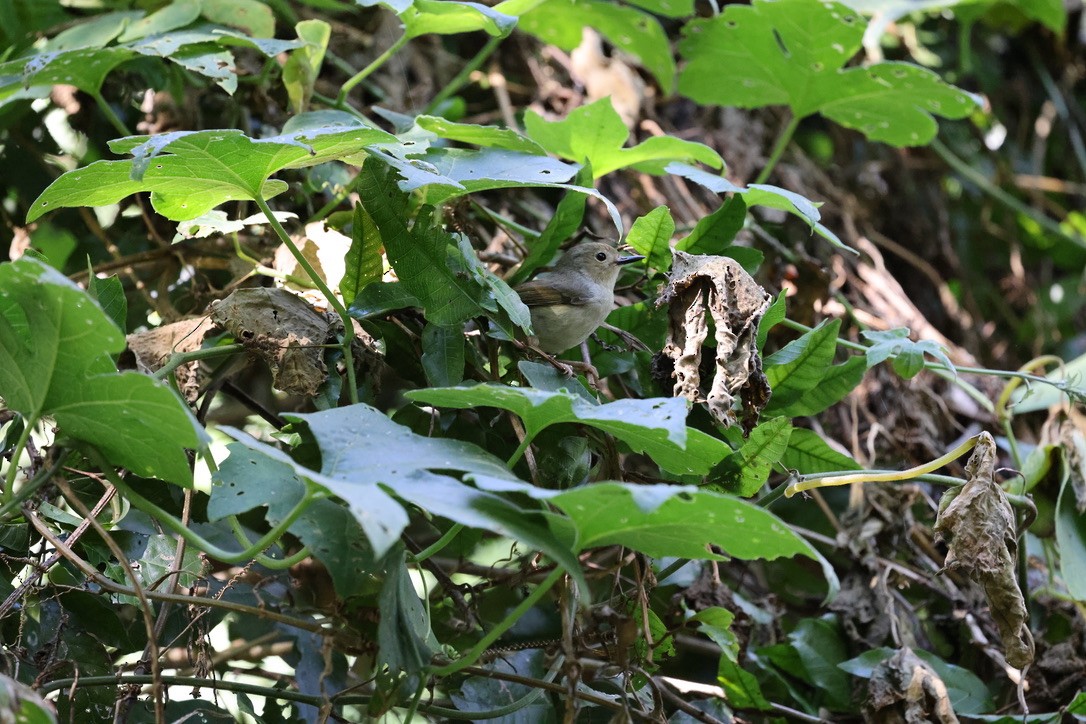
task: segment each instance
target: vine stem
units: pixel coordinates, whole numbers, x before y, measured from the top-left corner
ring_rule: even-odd
[[[10,513],[21,505],[25,500],[29,498],[55,475],[58,470],[62,468],[71,453],[71,449],[59,448],[55,461],[50,467],[41,471],[31,480],[23,484],[17,493],[13,494],[9,499],[0,506],[0,521],[4,521]],[[13,468],[17,466],[17,458],[13,456],[11,464]]]
[[[13,500],[15,480],[17,476],[19,467],[19,461],[28,442],[33,429],[39,419],[35,416],[29,419],[24,419],[24,428],[17,441],[12,451],[3,489],[0,493],[0,499],[3,503],[3,509],[6,511]]]
[[[91,94],[103,114],[112,126],[123,136],[127,137],[134,135],[116,114],[113,110],[111,105],[106,101],[100,92]]]
[[[176,352],[171,354],[163,366],[152,374],[153,379],[160,380],[165,378],[183,364],[193,361],[231,355],[238,352],[244,351],[244,345],[235,342],[235,344],[225,345],[183,352]]]
[[[765,182],[769,177],[782,156],[784,151],[794,136],[799,124],[802,119],[792,115],[789,121],[781,131],[767,160],[766,164],[756,178],[754,183],[761,184]]]
[[[257,194],[254,198],[258,206],[265,215],[276,234],[317,287],[340,318],[344,328],[341,346],[347,375],[349,399],[353,405],[359,402],[352,346],[354,335],[353,322],[341,300],[335,295],[298,248],[261,195]]]
[[[473,664],[482,654],[489,647],[524,615],[557,583],[564,574],[564,569],[556,567],[551,572],[529,595],[525,597],[517,607],[482,638],[462,657],[444,666],[431,669],[430,673],[436,676],[446,676],[457,672]]]
[[[847,485],[855,483],[882,482],[893,482],[913,479],[924,474],[929,474],[957,459],[974,448],[980,436],[979,434],[970,438],[946,454],[930,462],[906,470],[881,472],[869,471],[841,475],[831,474],[823,474],[819,476],[805,476],[786,487],[784,495],[789,498],[799,492],[825,487]],[[954,478],[948,478],[956,483],[961,482]]]
[[[117,475],[113,467],[97,449],[89,446],[83,450],[103,472],[110,483],[122,493],[137,508],[158,520],[163,525],[211,557],[226,563],[236,563],[249,560],[261,553],[285,533],[288,529],[320,494],[310,489],[282,520],[248,548],[239,552],[230,552],[215,545],[205,539],[168,512],[139,494]]]
[[[364,68],[351,77],[343,84],[335,102],[337,106],[346,105],[346,99],[350,92],[355,87],[363,80],[375,71],[404,46],[410,40],[406,32],[396,42]]]

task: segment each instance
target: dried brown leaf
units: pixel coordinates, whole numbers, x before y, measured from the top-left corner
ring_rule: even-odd
[[[127,345],[134,357],[136,368],[143,372],[150,374],[161,368],[171,354],[195,351],[202,346],[204,337],[213,325],[207,317],[183,320],[148,330],[127,335]],[[194,361],[179,366],[174,373],[180,391],[188,402],[194,402],[204,382],[204,377],[199,362]]]
[[[1008,663],[1020,670],[1033,662],[1034,642],[1028,626],[1028,616],[1024,600],[1016,578],[1017,539],[1014,512],[1002,489],[993,479],[996,460],[995,441],[989,433],[983,431],[966,466],[968,481],[959,491],[948,491],[941,502],[935,531],[950,542],[943,569],[960,572],[982,586],[1004,647]]]
[[[659,297],[658,305],[669,305],[669,333],[662,353],[674,363],[674,394],[698,402],[705,402],[711,414],[724,425],[735,424],[734,402],[738,396],[743,402],[742,422],[745,431],[752,429],[761,410],[768,401],[770,392],[756,344],[758,324],[769,306],[771,297],[735,260],[725,257],[687,254],[676,249],[669,283]],[[710,317],[714,323],[716,344],[715,373],[706,393],[701,371],[703,345],[708,335]]]
[[[276,388],[289,393],[313,395],[327,377],[323,345],[334,341],[336,319],[333,315],[317,311],[301,298],[285,290],[268,288],[239,289],[224,299],[211,303],[211,319],[268,364],[274,376],[273,384]]]
[[[954,712],[945,684],[934,670],[905,646],[888,659],[876,666],[870,679],[868,700],[865,704],[865,720],[871,722],[922,724],[930,723],[955,724],[959,721]]]

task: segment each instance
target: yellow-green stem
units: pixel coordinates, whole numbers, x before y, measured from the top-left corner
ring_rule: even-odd
[[[336,105],[341,106],[346,104],[346,100],[351,90],[367,77],[375,71],[404,46],[410,38],[405,34],[372,62],[349,79],[341,86],[341,90],[336,99]]]
[[[925,464],[901,471],[891,472],[877,472],[867,471],[842,475],[817,478],[803,478],[787,487],[784,496],[789,498],[797,493],[818,488],[872,482],[895,482],[913,479],[923,474],[931,473],[957,459],[974,448],[979,437],[977,435],[970,438],[945,455]]]

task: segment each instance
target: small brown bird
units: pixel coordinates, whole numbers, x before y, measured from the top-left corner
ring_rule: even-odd
[[[603,243],[591,242],[578,245],[565,252],[552,271],[543,272],[530,281],[516,287],[515,291],[529,308],[537,345],[541,350],[550,354],[559,354],[582,343],[604,322],[614,306],[614,287],[622,266],[645,258],[637,255],[621,256],[615,248]]]

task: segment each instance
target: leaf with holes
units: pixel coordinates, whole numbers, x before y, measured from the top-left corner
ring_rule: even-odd
[[[701,103],[750,108],[772,105],[789,105],[796,119],[819,113],[870,138],[896,146],[927,145],[938,131],[934,115],[952,119],[963,118],[980,107],[980,99],[945,83],[927,69],[907,63],[883,62],[864,67],[843,68],[860,47],[865,25],[859,14],[841,3],[803,0],[755,1],[753,5],[730,5],[716,18],[692,21],[685,28],[679,52],[688,60],[678,80],[680,92]]]
[[[199,217],[225,201],[274,196],[286,189],[286,183],[268,178],[279,170],[311,166],[334,159],[349,160],[357,157],[369,143],[396,141],[389,133],[361,125],[357,120],[345,113],[321,112],[296,116],[285,126],[281,135],[256,140],[237,130],[179,131],[151,137],[124,138],[109,143],[114,152],[131,152],[133,160],[99,161],[59,176],[34,202],[28,214],[28,222],[57,207],[99,206],[115,203],[136,192],[150,191],[154,209],[171,220],[185,220]]]
[[[635,8],[622,6],[609,0],[548,0],[521,17],[519,28],[568,52],[581,44],[583,29],[592,28],[621,50],[637,58],[645,68],[655,77],[665,94],[671,94],[674,85],[675,65],[667,37],[660,23],[650,15]]]
[[[492,384],[481,384],[470,387],[432,388],[405,393],[409,398],[430,405],[460,409],[479,407],[495,407],[513,412],[523,421],[527,437],[532,438],[549,426],[562,423],[581,424],[608,432],[629,445],[632,450],[645,453],[667,471],[678,474],[703,475],[731,451],[724,443],[695,429],[686,427],[687,403],[683,398],[625,399],[602,405],[593,405],[577,395]]]

